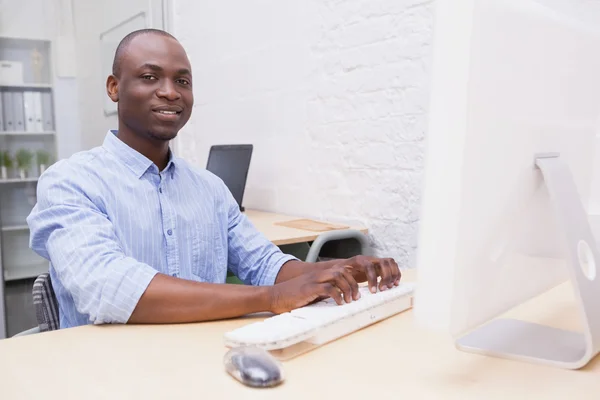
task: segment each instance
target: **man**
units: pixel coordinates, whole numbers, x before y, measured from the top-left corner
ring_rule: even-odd
[[[368,281],[373,290],[390,288],[399,283],[400,271],[393,259],[378,259],[361,256],[339,262],[306,263],[284,254],[251,225],[222,181],[207,171],[193,168],[170,152],[169,143],[190,118],[193,102],[191,66],[184,50],[177,40],[167,33],[159,30],[140,30],[126,36],[116,51],[112,73],[107,80],[107,95],[118,104],[118,131],[108,131],[103,145],[60,161],[46,171],[38,182],[38,201],[27,220],[31,231],[30,245],[33,250],[51,262],[50,274],[60,307],[61,328],[93,323],[178,323],[222,319],[261,311],[285,312],[324,297],[333,297],[338,304],[359,299],[357,282]],[[224,284],[228,268],[247,285]]]

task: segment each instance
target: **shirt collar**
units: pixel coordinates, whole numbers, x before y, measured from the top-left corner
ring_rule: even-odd
[[[141,178],[149,168],[154,167],[154,172],[159,173],[158,169],[151,160],[146,157],[123,142],[117,137],[117,130],[109,130],[104,140],[103,147],[108,151],[114,155],[121,161],[135,174],[137,178]],[[164,171],[168,171],[174,167],[175,163],[175,159],[170,148],[169,151],[169,160],[164,170]]]

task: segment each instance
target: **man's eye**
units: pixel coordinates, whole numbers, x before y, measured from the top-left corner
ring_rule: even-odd
[[[179,79],[177,82],[184,85],[189,85],[189,81],[185,79]]]
[[[145,79],[150,80],[157,79],[153,76],[151,75],[146,75],[142,76],[142,79]]]

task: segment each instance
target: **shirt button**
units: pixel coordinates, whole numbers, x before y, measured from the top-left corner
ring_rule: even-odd
[[[173,232],[172,231],[170,228],[167,232],[168,235],[171,236]]]
[[[159,190],[160,193],[164,192],[162,191],[162,187],[160,187]]]

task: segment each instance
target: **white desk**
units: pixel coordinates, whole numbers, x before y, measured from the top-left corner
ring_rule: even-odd
[[[569,371],[463,353],[455,350],[449,337],[421,330],[414,322],[412,312],[408,311],[284,363],[287,381],[281,386],[269,390],[246,388],[225,373],[222,360],[226,350],[221,339],[224,332],[247,323],[247,318],[209,323],[162,326],[89,326],[0,341],[0,399],[188,399],[193,398],[224,399],[319,399],[475,399],[479,400],[506,399],[598,399],[600,395],[600,364],[597,358],[583,370]],[[569,287],[563,285],[511,314],[568,329],[578,326]]]
[[[314,241],[321,232],[294,228],[278,225],[276,223],[291,221],[299,218],[294,216],[254,210],[248,210],[244,213],[257,229],[261,232],[273,243],[278,246],[292,244]],[[358,230],[367,235],[368,231],[365,227],[360,226],[352,226],[348,229]]]

